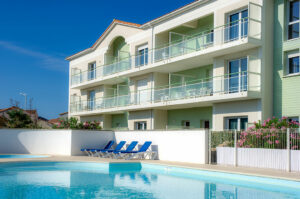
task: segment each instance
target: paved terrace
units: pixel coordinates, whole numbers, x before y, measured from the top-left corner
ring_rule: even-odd
[[[263,177],[276,178],[288,180],[300,181],[300,173],[294,172],[287,172],[278,170],[266,169],[252,168],[225,166],[212,165],[202,164],[197,164],[178,162],[174,162],[155,160],[122,160],[103,158],[83,156],[50,156],[45,158],[27,158],[21,159],[23,158],[17,159],[0,159],[0,163],[11,162],[37,162],[46,161],[44,162],[50,161],[57,162],[55,161],[62,162],[95,162],[101,163],[124,162],[136,162],[156,164],[161,165],[168,166],[172,166],[196,169],[223,172],[238,174],[240,174]]]

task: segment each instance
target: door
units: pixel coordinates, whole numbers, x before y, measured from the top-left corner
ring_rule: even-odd
[[[247,90],[248,76],[247,69],[248,71],[248,58],[240,58],[242,59],[233,60],[229,61],[228,72],[229,73],[228,77],[229,89],[229,93],[239,92],[241,91],[245,91]]]
[[[88,80],[92,80],[95,79],[96,75],[96,63],[91,63],[93,64],[89,64],[88,69]]]
[[[229,38],[230,42],[232,40],[238,39],[239,35],[239,13],[236,13],[229,16]]]
[[[234,60],[229,62],[229,92],[231,93],[240,91],[239,90],[239,60]]]
[[[138,52],[137,62],[136,66],[143,66],[148,64],[148,49],[147,47],[145,48],[139,49]]]
[[[137,83],[137,104],[139,104],[147,102],[149,97],[147,96],[149,96],[148,83],[147,79],[142,79],[144,80],[139,80]]]
[[[95,91],[93,90],[89,92],[88,104],[89,110],[94,110],[95,106]]]
[[[228,21],[229,27],[226,29],[228,29],[227,33],[227,37],[225,37],[228,41],[240,39],[238,38],[247,36],[248,32],[248,9],[246,9],[230,15],[229,14]]]
[[[205,129],[209,129],[210,127],[210,125],[209,120],[205,120],[207,121],[204,121],[204,127]]]
[[[248,34],[248,9],[241,12],[241,37],[246,37]]]

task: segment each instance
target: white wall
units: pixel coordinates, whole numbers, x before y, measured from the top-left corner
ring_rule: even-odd
[[[91,148],[98,147],[96,148],[102,147],[107,144],[107,140],[114,139],[113,132],[86,131],[59,130],[37,130],[15,129],[0,129],[0,154],[38,154],[61,155],[77,155],[81,154],[80,149],[86,147]]]
[[[61,155],[84,155],[80,151],[81,148],[101,148],[105,146],[109,140],[115,140],[117,143],[124,139],[128,144],[132,141],[138,141],[141,146],[146,141],[152,141],[152,150],[158,152],[158,158],[161,160],[196,163],[203,164],[208,162],[208,137],[208,133],[204,130],[190,131],[192,130],[168,131],[93,131],[71,130],[37,130],[15,129],[0,129],[0,154],[38,154]]]
[[[62,131],[58,130],[37,130],[9,129],[0,129],[0,154],[10,153],[15,154],[13,153],[22,154],[46,154],[65,155],[69,155],[71,152],[71,131],[67,130]]]
[[[203,164],[208,162],[208,153],[207,149],[208,137],[207,138],[208,133],[203,130],[194,131],[186,130],[182,130],[178,131],[116,131],[115,136],[117,141],[125,140],[129,142],[132,141],[138,141],[140,145],[147,141],[152,141],[152,151],[158,151],[158,157],[160,160],[171,161],[183,162],[198,163]]]

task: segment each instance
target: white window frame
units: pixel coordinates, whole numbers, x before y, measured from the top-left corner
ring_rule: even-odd
[[[227,61],[227,67],[228,83],[228,91],[230,86],[229,77],[230,72],[229,70],[230,62],[239,60],[239,84],[241,83],[241,75],[242,77],[241,71],[242,73],[241,68],[241,60],[243,59],[247,59],[247,75],[249,72],[248,73],[249,69],[249,56],[244,56],[246,57],[242,57],[237,59],[231,59]],[[241,86],[239,85],[239,91],[237,92],[241,92]],[[249,88],[247,84],[247,92]]]
[[[92,62],[88,64],[88,79],[91,80],[95,79],[96,77],[96,62]],[[93,71],[93,77],[90,77],[90,72],[92,72]],[[93,70],[91,70],[92,66],[93,68]]]
[[[147,130],[147,121],[136,121],[135,120],[134,125],[135,130]],[[138,129],[138,125],[141,124],[142,125],[142,129]]]
[[[238,39],[242,38],[241,37],[242,29],[242,12],[247,10],[248,12],[248,25],[249,23],[249,8],[247,7],[243,7],[245,8],[242,8],[238,10],[227,13],[227,21],[226,25],[227,23],[230,27],[230,16],[238,13],[239,15],[239,19],[238,23],[239,27],[239,32]],[[245,36],[246,37],[249,35]],[[231,41],[230,39],[229,41]]]
[[[298,39],[300,37],[300,33],[299,36],[298,38],[293,38],[289,39],[289,26],[294,24],[299,23],[299,30],[300,28],[300,2],[299,5],[299,20],[292,22],[290,22],[290,3],[294,1],[295,0],[288,0],[287,7],[287,16],[286,18],[287,22],[286,31],[287,29],[286,34],[287,32],[286,37],[286,39],[289,40]]]
[[[286,60],[286,64],[285,75],[288,76],[299,75],[300,73],[300,69],[298,73],[290,73],[289,69],[290,71],[289,60],[290,58],[299,57],[300,60],[300,52],[296,50],[297,51],[292,51],[287,53]]]
[[[238,124],[237,129],[237,131],[240,131],[241,129],[241,119],[247,118],[248,119],[248,123],[246,128],[246,130],[249,125],[249,117],[247,116],[234,116],[232,117],[227,117],[223,118],[225,119],[225,129],[230,130],[229,127],[229,120],[232,119],[237,119]]]

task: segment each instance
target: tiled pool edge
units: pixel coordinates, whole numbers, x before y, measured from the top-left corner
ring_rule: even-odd
[[[255,168],[233,167],[221,167],[213,165],[202,165],[186,163],[178,162],[169,162],[156,160],[154,161],[145,160],[141,161],[137,160],[129,161],[121,160],[105,159],[93,157],[81,156],[51,156],[47,158],[31,158],[33,159],[28,158],[24,159],[4,159],[0,160],[0,164],[7,162],[83,162],[106,163],[137,163],[154,165],[158,165],[168,167],[174,167],[188,169],[192,169],[206,171],[219,172],[233,174],[245,175],[255,177],[260,177],[285,180],[300,182],[300,173],[285,173],[284,171],[270,170],[275,174],[262,174],[258,172],[254,172]],[[288,176],[282,176],[286,174]],[[251,171],[244,171],[249,170]],[[289,176],[294,175],[291,177]]]

